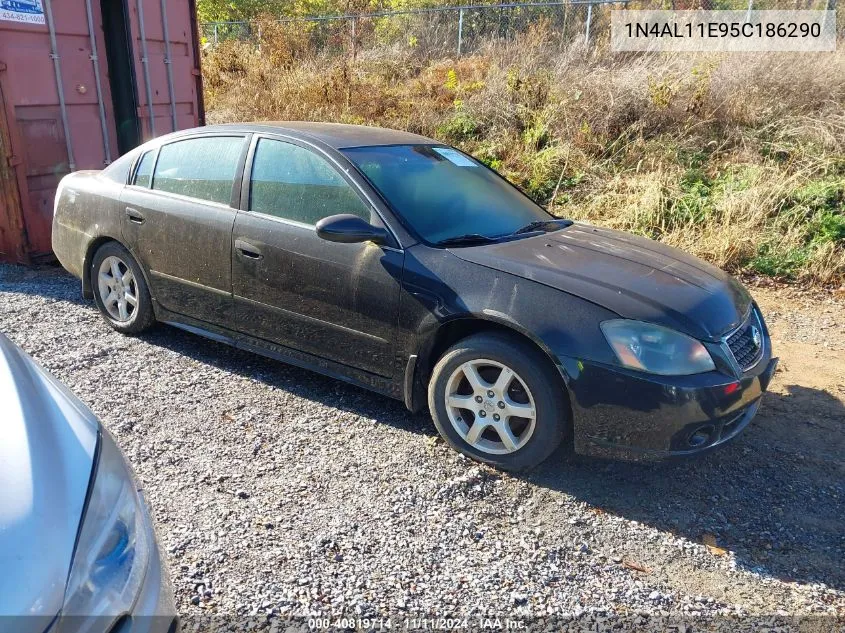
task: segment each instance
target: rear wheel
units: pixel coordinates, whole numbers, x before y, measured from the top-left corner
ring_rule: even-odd
[[[533,348],[510,337],[498,334],[481,334],[462,340],[446,351],[434,368],[429,385],[429,408],[438,431],[453,448],[475,459],[507,470],[518,471],[538,465],[553,452],[564,438],[568,412],[562,386],[556,375],[551,374],[548,360]]]
[[[148,329],[154,322],[154,315],[149,291],[145,280],[138,264],[126,248],[115,242],[108,242],[100,247],[92,258],[90,276],[95,302],[105,320],[117,331],[128,334],[136,334]]]

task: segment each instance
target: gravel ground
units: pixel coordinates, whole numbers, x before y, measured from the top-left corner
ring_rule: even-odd
[[[647,466],[574,458],[560,452],[528,475],[512,476],[478,465],[454,453],[438,437],[427,415],[412,416],[398,402],[163,326],[137,339],[114,333],[80,295],[78,282],[56,268],[0,267],[0,329],[81,397],[117,437],[144,484],[172,573],[178,607],[188,624],[204,613],[231,617],[307,615],[390,616],[395,625],[410,616],[500,616],[531,622],[549,615],[591,626],[610,616],[634,623],[659,618],[713,618],[731,630],[760,624],[752,616],[803,616],[812,630],[839,630],[845,622],[845,404],[844,302],[835,298],[791,304],[789,291],[758,288],[754,295],[772,310],[771,325],[786,369],[778,374],[758,417],[739,440],[712,455],[689,462]]]

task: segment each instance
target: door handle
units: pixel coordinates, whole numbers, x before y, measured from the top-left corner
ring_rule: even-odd
[[[138,224],[142,224],[146,221],[143,215],[135,209],[127,206],[126,210],[126,214],[130,222]]]
[[[234,244],[237,251],[241,253],[244,257],[255,260],[259,260],[263,259],[263,255],[257,247],[245,241],[238,239],[236,239]]]

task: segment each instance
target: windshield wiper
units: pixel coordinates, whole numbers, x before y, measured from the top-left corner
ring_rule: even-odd
[[[500,237],[493,237],[475,233],[471,233],[444,239],[435,243],[436,246],[467,245],[490,243],[499,241]]]
[[[437,246],[446,246],[463,245],[484,244],[504,241],[511,237],[528,233],[540,231],[549,232],[568,227],[573,224],[573,220],[563,219],[551,219],[531,222],[512,233],[496,236],[489,236],[476,233],[472,233],[448,238],[439,241],[434,244]]]
[[[541,220],[532,222],[522,227],[513,233],[513,235],[518,235],[541,230],[545,230],[548,232],[571,226],[574,221],[567,219],[550,219],[548,220]]]

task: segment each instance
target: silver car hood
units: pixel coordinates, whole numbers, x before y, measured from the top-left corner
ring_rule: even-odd
[[[97,444],[99,424],[94,415],[72,394],[4,336],[0,333],[0,571],[0,615],[37,616],[15,619],[16,631],[43,631],[45,626],[61,609],[76,538],[91,476]]]

